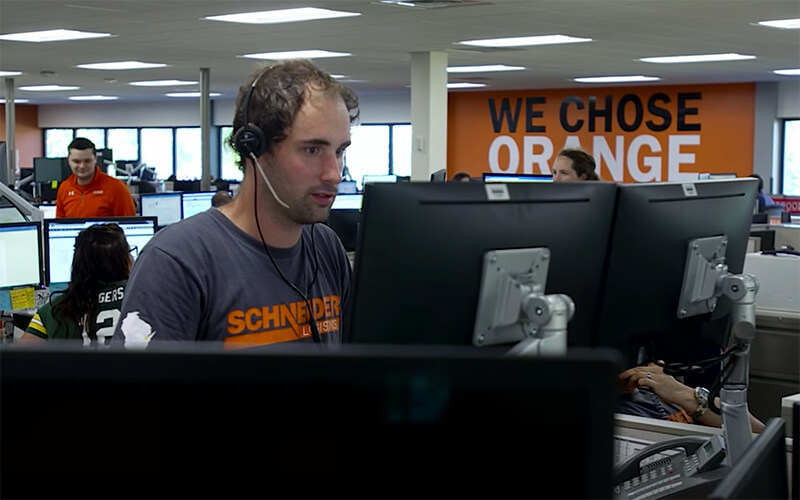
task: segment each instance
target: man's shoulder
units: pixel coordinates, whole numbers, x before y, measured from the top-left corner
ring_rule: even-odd
[[[201,247],[214,240],[218,237],[224,237],[224,226],[213,213],[214,212],[210,210],[174,223],[158,231],[148,244],[165,250],[190,247]]]

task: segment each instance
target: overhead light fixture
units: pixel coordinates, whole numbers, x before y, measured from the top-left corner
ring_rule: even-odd
[[[273,52],[246,54],[239,57],[273,60],[296,59],[294,58],[303,59],[330,58],[335,57],[343,57],[350,56],[352,53],[342,52],[335,52],[313,49],[311,50],[305,50],[278,52]]]
[[[0,77],[4,77],[17,76],[22,74],[22,72],[16,71],[0,71]]]
[[[791,69],[781,69],[772,71],[776,74],[786,76],[800,76],[800,68],[795,68]]]
[[[180,98],[197,98],[201,97],[201,92],[173,92],[165,94],[167,97]],[[211,92],[208,97],[217,97],[221,96],[221,93]]]
[[[158,63],[151,63],[136,61],[119,61],[117,62],[92,63],[76,65],[76,67],[84,69],[103,70],[120,70],[145,69],[166,67],[168,64]]]
[[[800,18],[796,18],[792,19],[770,20],[765,21],[761,21],[757,23],[759,25],[776,28],[785,29],[800,29]]]
[[[347,17],[360,16],[362,13],[354,12],[340,11],[309,7],[298,8],[253,12],[213,16],[204,17],[203,19],[217,21],[252,24],[269,24],[299,22],[306,21]]]
[[[17,33],[0,35],[0,40],[18,41],[27,42],[50,42],[83,39],[99,38],[113,36],[109,33],[86,32],[64,29],[51,30]]]
[[[447,89],[456,89],[475,88],[486,87],[486,84],[481,83],[461,82],[455,82],[451,83],[447,83]]]
[[[509,66],[500,64],[498,65],[488,65],[466,66],[455,66],[447,67],[446,71],[449,73],[467,73],[488,72],[515,71],[524,70],[527,68],[520,66]]]
[[[662,79],[660,77],[656,77],[640,75],[632,75],[628,76],[611,76],[589,77],[577,77],[572,80],[579,83],[616,83],[639,82],[657,81]]]
[[[590,38],[582,38],[559,34],[547,35],[518,37],[460,41],[459,44],[474,46],[499,48],[500,47],[514,47],[544,45],[589,42],[593,40]]]
[[[156,87],[171,86],[194,85],[199,83],[196,81],[188,81],[176,80],[161,80],[141,81],[137,81],[131,82],[128,84],[135,86]]]
[[[649,57],[638,59],[643,62],[671,64],[676,63],[716,62],[756,59],[756,56],[750,55],[746,55],[735,53],[721,53],[719,54],[706,54],[690,55]]]
[[[330,74],[331,78],[338,79],[346,78],[347,76],[348,75],[338,74]]]
[[[16,104],[22,104],[27,103],[30,101],[27,99],[16,99],[15,97],[14,102]],[[6,99],[4,98],[0,98],[0,104],[4,104],[6,103]]]
[[[116,96],[92,95],[88,95],[86,96],[70,96],[69,99],[76,101],[105,101],[116,100],[119,98]]]
[[[58,91],[77,90],[81,87],[74,86],[48,85],[39,85],[35,86],[23,86],[19,87],[19,90],[28,91]]]

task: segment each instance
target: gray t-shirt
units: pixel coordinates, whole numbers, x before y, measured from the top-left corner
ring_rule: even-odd
[[[309,308],[302,296],[283,280],[275,269],[276,264],[286,278],[309,298],[323,343],[336,344],[341,342],[342,324],[352,271],[344,249],[335,233],[324,224],[314,224],[312,241],[312,226],[304,226],[300,240],[292,249],[270,248],[275,265],[270,260],[261,241],[243,232],[216,208],[202,213],[162,229],[150,240],[136,261],[129,280],[113,343],[142,348],[151,342],[208,340],[221,342],[224,348],[239,348],[293,341],[313,341],[309,321]],[[315,252],[318,268],[315,278]]]

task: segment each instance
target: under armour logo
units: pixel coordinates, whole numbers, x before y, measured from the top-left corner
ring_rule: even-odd
[[[71,189],[68,193],[68,196],[71,196],[75,194],[76,193],[72,190]]]

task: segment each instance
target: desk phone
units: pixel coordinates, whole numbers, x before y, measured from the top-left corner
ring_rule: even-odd
[[[704,491],[708,492],[722,479],[729,469],[727,466],[719,466],[725,457],[724,441],[721,436],[716,435],[711,437],[691,436],[671,439],[649,445],[615,467],[614,472],[614,497],[620,499],[635,500],[689,496],[696,497],[701,496]],[[652,455],[675,449],[682,452],[645,465],[641,463]]]

